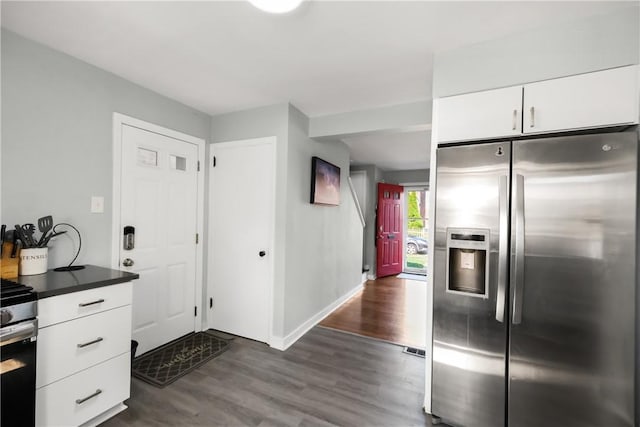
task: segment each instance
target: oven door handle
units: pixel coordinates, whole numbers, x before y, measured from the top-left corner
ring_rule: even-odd
[[[32,321],[20,323],[12,326],[6,326],[0,329],[0,347],[37,336],[37,328],[38,330],[37,320],[32,320]]]

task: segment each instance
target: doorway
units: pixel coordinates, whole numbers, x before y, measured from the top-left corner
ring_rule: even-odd
[[[208,283],[209,303],[208,324],[210,328],[270,344],[271,334],[274,263],[275,217],[275,167],[276,137],[245,140],[211,144],[210,175],[209,250],[209,279]]]
[[[405,241],[404,272],[412,274],[427,275],[427,256],[429,249],[428,235],[429,223],[428,219],[429,203],[429,191],[427,187],[405,187]]]
[[[200,160],[204,155],[204,140],[196,138],[119,114],[114,114],[114,160],[112,250],[112,267],[139,274],[133,289],[133,308],[132,337],[139,343],[138,350],[141,354],[182,336],[201,329],[200,312],[202,289],[202,246],[198,241],[202,232],[204,181],[199,169]]]
[[[401,273],[403,268],[402,262],[403,256],[402,240],[403,226],[403,186],[383,183],[378,183],[377,209],[376,228],[376,276],[379,278]]]

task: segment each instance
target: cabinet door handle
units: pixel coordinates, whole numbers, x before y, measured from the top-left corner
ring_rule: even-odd
[[[535,108],[532,106],[530,109],[530,126],[531,128],[535,127]]]
[[[99,304],[105,302],[105,299],[99,299],[97,300],[85,303],[81,303],[80,302],[79,307],[84,307],[92,305]]]
[[[83,348],[100,342],[104,340],[102,337],[99,337],[91,341],[85,343],[77,344],[78,349],[79,348]]]
[[[513,113],[512,126],[512,130],[516,130],[517,126],[517,122],[518,110],[514,108]]]
[[[76,404],[81,404],[97,396],[102,393],[102,390],[101,389],[97,389],[95,392],[88,396],[80,399],[77,399],[75,400]]]

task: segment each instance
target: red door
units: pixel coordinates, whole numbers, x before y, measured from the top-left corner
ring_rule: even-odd
[[[389,184],[378,183],[377,223],[376,234],[377,256],[377,269],[376,273],[377,277],[382,277],[402,273],[402,236],[403,224],[402,226],[403,187]]]

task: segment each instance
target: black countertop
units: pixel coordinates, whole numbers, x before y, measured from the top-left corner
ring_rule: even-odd
[[[24,285],[31,286],[38,295],[39,299],[96,288],[127,282],[139,278],[138,274],[132,273],[95,266],[87,265],[85,269],[67,272],[57,272],[50,270],[43,274],[26,276],[20,276],[16,279],[12,280]]]

